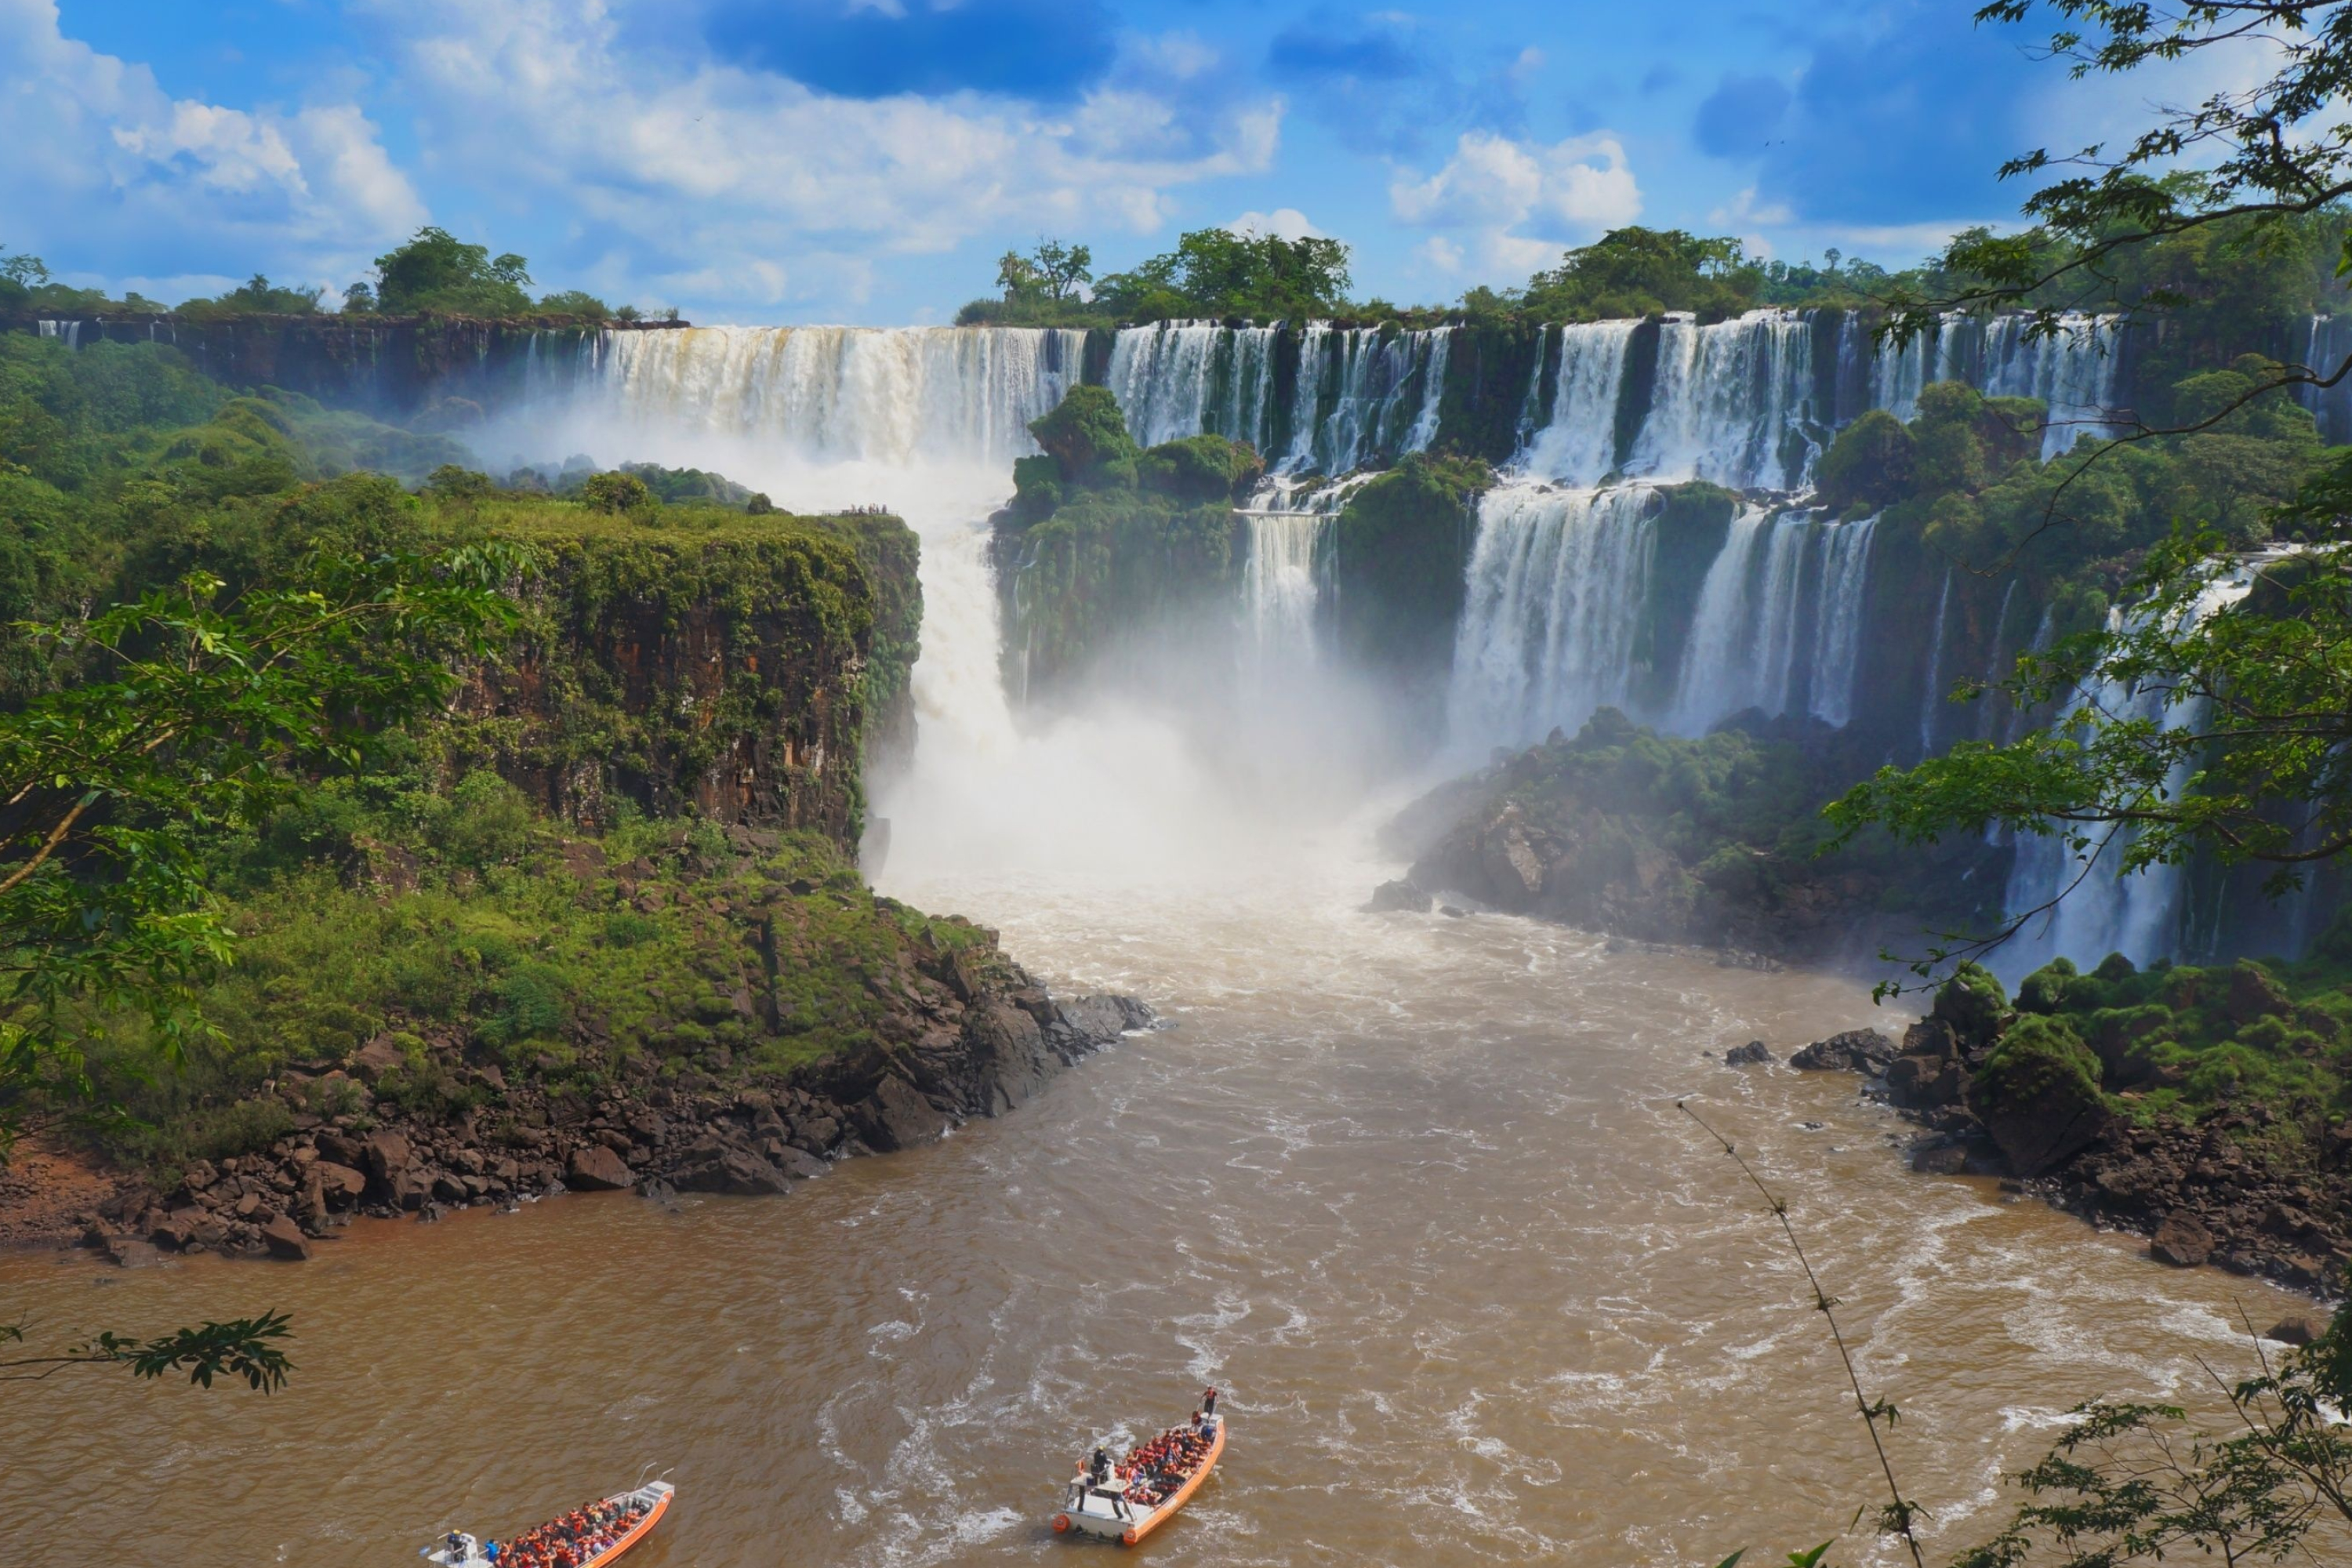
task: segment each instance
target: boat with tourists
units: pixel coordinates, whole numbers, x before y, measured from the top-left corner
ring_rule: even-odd
[[[441,1568],[604,1568],[645,1539],[665,1516],[677,1492],[672,1483],[656,1479],[589,1503],[505,1541],[482,1541],[471,1534],[454,1531],[419,1554]]]
[[[1226,1422],[1217,1412],[1217,1390],[1211,1388],[1189,1423],[1168,1429],[1115,1459],[1103,1444],[1079,1463],[1066,1490],[1064,1509],[1053,1517],[1052,1527],[1056,1533],[1077,1531],[1135,1545],[1182,1509],[1213,1469],[1226,1444]]]

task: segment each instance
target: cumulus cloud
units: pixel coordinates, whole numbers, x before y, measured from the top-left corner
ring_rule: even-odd
[[[244,273],[260,258],[286,276],[329,283],[425,218],[425,205],[385,153],[374,126],[356,106],[329,104],[287,111],[247,110],[169,96],[149,70],[62,36],[55,0],[0,0],[0,141],[12,150],[0,167],[0,203],[12,245],[38,250],[68,275],[90,276],[77,264],[77,247],[101,248],[113,270],[171,279]]]
[[[1045,105],[974,91],[845,98],[727,59],[647,56],[626,47],[621,23],[632,4],[654,15],[653,0],[520,0],[493,7],[461,0],[364,0],[419,109],[418,134],[437,164],[512,202],[542,201],[572,215],[586,244],[625,249],[638,279],[668,278],[708,300],[772,306],[782,299],[859,301],[868,268],[841,267],[841,257],[944,251],[1015,215],[1041,229],[1153,231],[1168,216],[1171,191],[1202,180],[1264,170],[1274,157],[1284,105],[1278,97],[1234,98],[1216,53],[1182,36],[1128,40],[1109,70],[1063,105]]]
[[[1471,268],[1492,278],[1516,279],[1552,261],[1565,246],[1590,240],[1607,229],[1632,222],[1642,211],[1641,191],[1620,141],[1605,132],[1548,144],[1477,132],[1461,135],[1451,160],[1425,179],[1402,171],[1390,186],[1391,212],[1409,226],[1448,231],[1423,247],[1423,258],[1449,273]]]
[[[1321,237],[1324,234],[1298,208],[1282,207],[1270,213],[1253,210],[1243,213],[1224,226],[1230,232],[1242,235],[1270,236],[1292,242],[1309,237]]]

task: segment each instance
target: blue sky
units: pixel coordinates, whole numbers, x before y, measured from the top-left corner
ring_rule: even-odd
[[[1512,284],[1609,227],[1633,221],[1735,235],[1790,259],[1835,248],[1896,265],[1917,259],[1957,226],[2005,218],[2021,195],[1991,177],[2001,158],[2040,144],[2076,147],[2136,113],[2147,89],[2075,85],[2026,51],[2034,29],[1974,27],[1974,0],[1654,0],[1650,4],[1464,0],[1398,9],[1266,0],[0,0],[0,248],[33,250],[66,278],[175,300],[251,274],[339,289],[421,223],[528,256],[541,289],[577,288],[709,321],[936,321],[989,287],[999,252],[1046,234],[1090,243],[1102,270],[1166,249],[1182,229],[1235,223],[1336,236],[1354,247],[1357,291],[1402,301],[1450,300],[1473,283]]]

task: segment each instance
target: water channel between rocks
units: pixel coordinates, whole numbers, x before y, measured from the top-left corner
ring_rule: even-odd
[[[1977,1184],[1910,1175],[1886,1142],[1900,1125],[1839,1077],[1732,1070],[1701,1055],[1760,1037],[1778,1051],[1881,1016],[1856,983],[1717,967],[1694,955],[1606,952],[1597,938],[1514,920],[1357,914],[1381,868],[1338,845],[1267,843],[1248,879],[1164,877],[1150,888],[1073,870],[906,866],[886,890],[1002,925],[1008,946],[1057,986],[1132,990],[1175,1020],[1075,1069],[1034,1104],[914,1152],[852,1163],[781,1199],[560,1197],[513,1214],[358,1226],[299,1268],[202,1259],[121,1273],[78,1256],[0,1258],[0,1305],[58,1333],[285,1307],[300,1328],[294,1384],[281,1395],[131,1387],[118,1373],[75,1370],[0,1398],[0,1450],[21,1505],[0,1517],[0,1563],[398,1564],[440,1527],[502,1533],[656,1467],[681,1486],[680,1506],[634,1568],[1043,1562],[1076,1551],[1045,1525],[1074,1452],[1099,1433],[1136,1436],[1184,1414],[1203,1382],[1227,1389],[1234,1441],[1214,1481],[1141,1555],[1213,1564],[1712,1563],[1741,1544],[1779,1550],[1831,1536],[1875,1497],[1866,1441],[1801,1280],[1737,1172],[1673,1106],[1693,1096],[1781,1188],[1855,1339],[1864,1383],[1905,1411],[1892,1447],[1908,1492],[1937,1509],[1942,1553],[1988,1527],[1997,1476],[2038,1453],[2066,1405],[2095,1393],[2211,1404],[2196,1355],[2232,1370],[2247,1357],[2233,1303],[2267,1323],[2285,1300],[2221,1274],[2159,1271],[2132,1244]]]

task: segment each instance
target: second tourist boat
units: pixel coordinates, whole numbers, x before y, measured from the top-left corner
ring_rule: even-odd
[[[1077,1531],[1134,1545],[1181,1510],[1213,1469],[1226,1444],[1226,1422],[1216,1411],[1216,1390],[1207,1392],[1195,1422],[1171,1428],[1130,1450],[1123,1458],[1113,1462],[1106,1448],[1097,1448],[1068,1484],[1065,1508],[1050,1521],[1055,1533]]]

